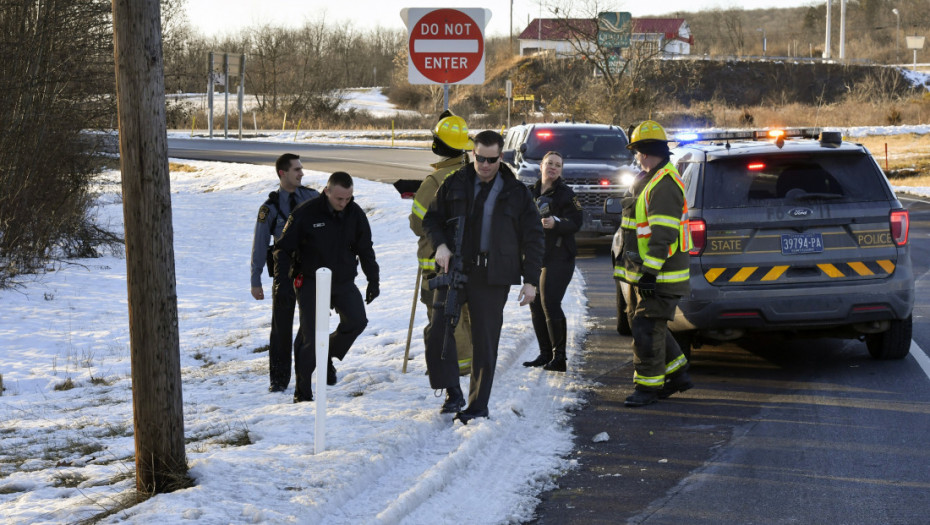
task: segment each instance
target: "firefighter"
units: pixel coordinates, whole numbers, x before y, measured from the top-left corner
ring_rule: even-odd
[[[627,309],[634,340],[634,391],[625,401],[625,406],[636,407],[647,405],[692,388],[693,384],[687,372],[688,362],[666,326],[672,319],[680,298],[689,293],[689,251],[691,242],[684,186],[675,167],[670,161],[667,135],[661,125],[648,119],[633,130],[628,148],[635,152],[635,159],[647,173],[637,186],[634,195],[623,199],[622,228],[622,254],[614,276],[632,285],[633,289]]]
[[[424,179],[415,195],[409,219],[410,229],[419,237],[417,255],[420,268],[423,276],[421,280],[420,300],[426,307],[428,321],[424,331],[424,341],[430,329],[435,290],[429,290],[428,281],[436,275],[434,255],[435,249],[430,242],[422,225],[423,218],[439,187],[447,177],[470,162],[467,152],[475,146],[469,137],[466,122],[447,109],[440,115],[440,119],[433,130],[432,152],[443,159],[430,166],[435,170]],[[472,351],[471,328],[468,304],[462,306],[460,317],[454,336],[457,349],[459,376],[469,375],[471,371]]]

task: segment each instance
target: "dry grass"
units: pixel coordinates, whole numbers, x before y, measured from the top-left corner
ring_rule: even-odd
[[[170,162],[169,165],[169,170],[172,172],[196,172],[200,170],[192,166],[186,164]]]

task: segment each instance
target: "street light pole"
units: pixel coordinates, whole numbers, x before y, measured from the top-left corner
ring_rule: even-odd
[[[763,33],[762,46],[762,56],[765,57],[766,55],[767,45],[766,30],[763,26],[762,28],[757,28],[757,31],[761,31]]]
[[[899,9],[895,8],[891,11],[896,17],[896,62],[900,62],[899,46],[900,24],[900,14]]]

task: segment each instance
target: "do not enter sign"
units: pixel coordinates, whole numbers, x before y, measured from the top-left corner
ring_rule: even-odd
[[[484,43],[483,32],[491,11],[484,9],[447,9],[407,8],[400,13],[407,23],[409,38],[408,81],[413,84],[427,84],[431,83],[450,84],[479,84],[484,82]]]

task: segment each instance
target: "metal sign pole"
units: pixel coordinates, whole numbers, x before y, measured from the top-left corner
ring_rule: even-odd
[[[443,87],[443,108],[444,110],[448,110],[449,106],[449,84],[444,82]]]
[[[245,55],[244,53],[239,56],[239,77],[238,96],[239,134],[238,138],[242,140],[243,124],[244,89],[245,67]]]

